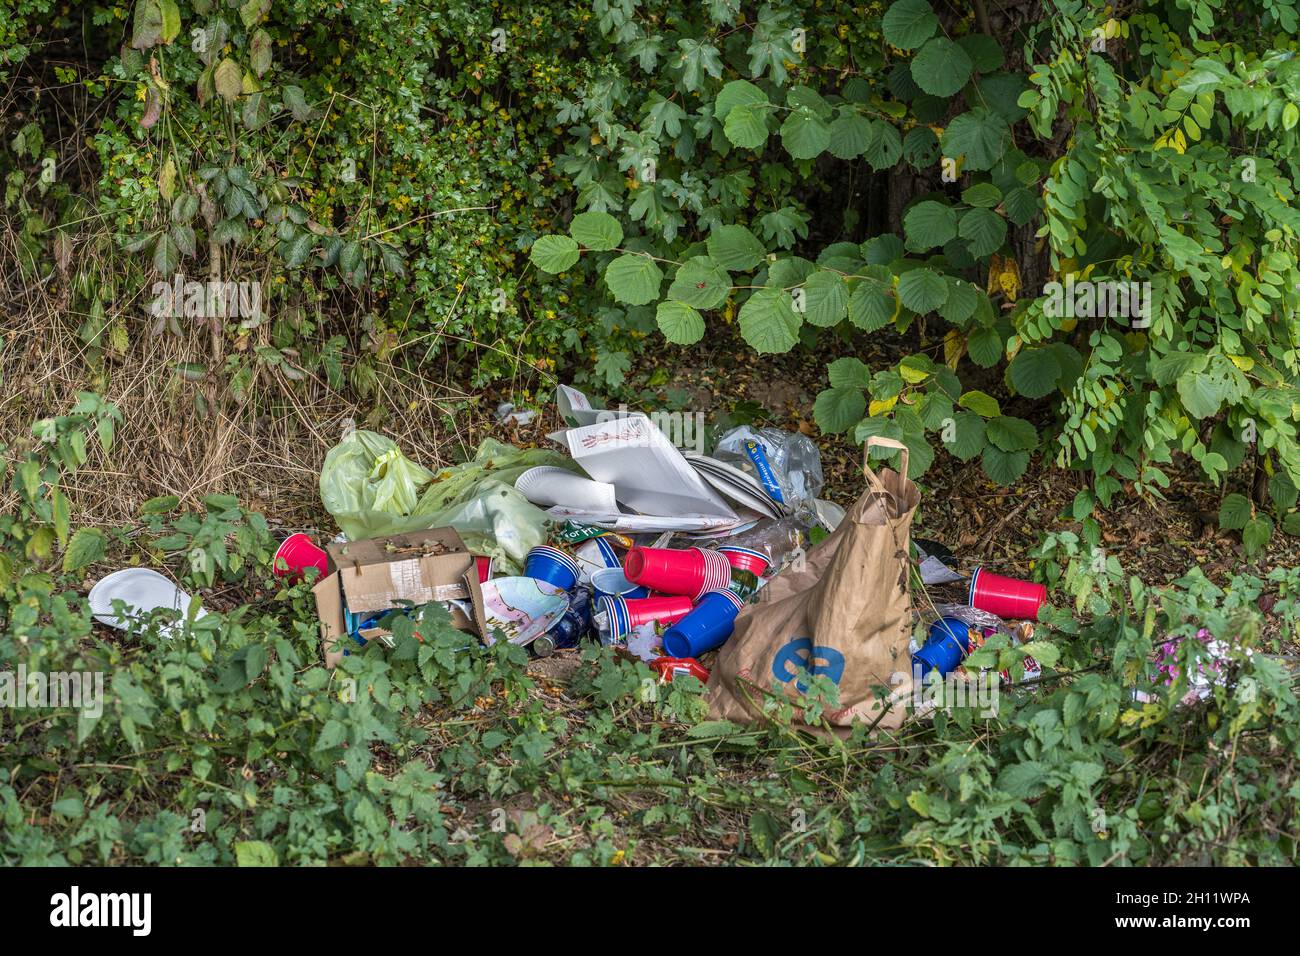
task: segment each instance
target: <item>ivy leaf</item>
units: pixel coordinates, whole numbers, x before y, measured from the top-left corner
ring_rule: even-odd
[[[741,225],[723,225],[713,229],[707,240],[707,248],[711,258],[729,272],[745,272],[753,269],[761,262],[765,255],[765,248],[749,229]]]
[[[903,274],[899,279],[898,290],[899,298],[904,306],[919,314],[924,314],[939,308],[946,302],[949,294],[948,285],[942,275],[927,268],[917,268]]]
[[[96,528],[81,528],[73,534],[64,555],[63,566],[64,572],[71,573],[103,559],[107,549],[107,538],[103,532]]]
[[[782,289],[764,288],[754,293],[741,308],[739,315],[739,325],[743,338],[760,353],[781,353],[789,351],[796,343],[801,322],[799,315],[794,312],[789,294]]]
[[[598,354],[595,366],[595,371],[610,388],[618,388],[625,381],[626,373],[631,368],[631,361],[627,351],[603,351]]]
[[[961,219],[958,231],[959,235],[968,241],[971,254],[977,257],[985,257],[999,249],[1005,240],[1007,229],[1006,221],[1000,216],[988,209],[982,208],[975,208],[966,212]]]
[[[782,125],[781,130],[782,143],[794,159],[812,159],[824,152],[830,144],[831,134],[829,124],[805,105],[793,110]]]
[[[697,256],[690,259],[679,268],[668,291],[668,298],[689,304],[697,309],[711,309],[720,306],[727,298],[731,289],[730,276],[707,256]]]
[[[849,386],[839,386],[824,390],[819,393],[814,404],[814,419],[823,433],[834,434],[842,432],[862,419],[866,408],[865,398],[860,388]]]
[[[1012,361],[1008,368],[1008,377],[1018,393],[1028,398],[1041,398],[1054,391],[1063,371],[1056,353],[1051,348],[1031,348],[1022,350]]]
[[[1029,451],[1007,452],[989,442],[984,448],[982,458],[983,469],[989,478],[1000,485],[1009,486],[1015,483],[1026,470],[1030,457]]]
[[[948,205],[936,201],[928,200],[917,203],[910,208],[904,217],[904,229],[907,239],[907,248],[912,251],[921,252],[934,247],[944,245],[957,235],[957,219],[955,211]]]
[[[963,48],[945,37],[939,36],[927,41],[912,60],[911,70],[914,81],[925,92],[938,97],[948,98],[959,92],[970,78],[973,67],[970,57]]]
[[[834,326],[846,316],[849,295],[844,281],[837,273],[827,270],[819,270],[811,275],[804,284],[805,310],[805,318],[810,324],[821,327]]]
[[[530,261],[542,271],[551,274],[561,273],[569,269],[578,261],[580,254],[578,243],[571,237],[557,235],[548,235],[537,238],[530,251]]]
[[[1005,119],[983,107],[978,107],[954,118],[945,130],[942,138],[943,154],[952,157],[965,156],[965,169],[971,172],[991,169],[1003,155],[1010,139],[1010,130]]]
[[[699,313],[691,306],[683,302],[669,300],[659,303],[656,312],[656,321],[665,338],[676,345],[692,345],[704,336],[705,324]]]
[[[874,279],[861,279],[849,299],[848,312],[850,321],[858,328],[870,332],[882,328],[892,320],[896,311],[895,297]]]
[[[1250,501],[1241,494],[1233,493],[1226,496],[1221,505],[1219,515],[1219,523],[1222,528],[1228,530],[1239,530],[1244,528],[1254,515],[1254,509]]]
[[[933,35],[939,24],[939,20],[926,0],[898,0],[889,7],[881,21],[881,25],[886,41],[893,46],[903,50],[916,49]]]
[[[569,231],[572,238],[582,245],[593,251],[607,251],[618,247],[624,236],[622,226],[614,216],[602,211],[588,211],[575,216],[571,222]]]
[[[990,443],[1007,452],[1030,451],[1038,445],[1038,434],[1032,423],[1016,417],[998,415],[987,422],[987,436]]]
[[[638,253],[629,253],[620,256],[611,262],[605,271],[605,281],[616,301],[629,305],[643,305],[657,299],[663,278],[663,272],[655,261],[647,255]]]

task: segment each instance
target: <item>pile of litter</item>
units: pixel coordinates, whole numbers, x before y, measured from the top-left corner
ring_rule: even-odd
[[[1047,596],[1044,586],[977,568],[966,576],[942,544],[910,538],[910,523],[920,495],[906,476],[906,447],[887,438],[868,438],[863,471],[869,487],[850,511],[817,497],[824,483],[818,449],[801,433],[737,426],[719,437],[711,453],[680,450],[651,417],[636,411],[599,409],[579,390],[561,385],[557,407],[567,427],[547,437],[566,452],[519,449],[488,438],[471,461],[436,473],[407,458],[393,441],[374,432],[353,431],[327,454],[320,477],[321,498],[342,532],[322,549],[304,533],[285,535],[275,556],[275,573],[291,581],[312,579],[327,666],[374,640],[392,645],[385,619],[435,601],[448,608],[453,624],[489,644],[504,639],[542,657],[591,639],[652,664],[664,681],[685,673],[709,683],[714,665],[724,670],[710,685],[711,705],[742,720],[751,714],[740,700],[768,674],[802,692],[809,674],[829,675],[850,701],[841,713],[845,724],[883,706],[872,688],[899,683],[898,659],[910,663],[909,687],[964,673],[963,661],[997,633],[1027,644]],[[129,631],[158,608],[173,608],[192,621],[204,613],[198,602],[153,570],[130,569],[104,577],[89,595],[93,613],[103,623]],[[908,578],[914,574],[928,587],[962,586],[962,597],[926,608],[915,640]],[[901,473],[870,470],[872,446],[902,453]],[[1042,671],[1032,657],[1024,660],[1024,678],[1032,684]],[[734,651],[713,659],[735,632]],[[1200,692],[1219,674],[1198,676]],[[164,634],[186,622],[169,621]]]
[[[680,451],[649,416],[638,412],[597,410],[581,391],[563,386],[557,404],[567,428],[547,436],[568,453],[516,449],[488,439],[471,462],[435,473],[406,458],[392,441],[374,433],[356,430],[328,453],[321,474],[321,498],[344,532],[323,550],[303,551],[300,543],[277,554],[278,572],[297,577],[312,565],[322,573],[314,588],[330,665],[356,645],[388,636],[378,620],[392,609],[439,600],[452,611],[454,620],[489,643],[501,638],[529,648],[538,657],[594,639],[652,663],[667,681],[682,672],[709,679],[698,658],[728,640],[737,615],[784,566],[801,563],[814,528],[831,531],[844,511],[816,497],[823,484],[819,452],[806,436],[774,429],[735,428],[721,436],[712,455]]]

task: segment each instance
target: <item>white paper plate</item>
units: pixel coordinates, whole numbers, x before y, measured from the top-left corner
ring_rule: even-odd
[[[128,632],[143,629],[144,623],[138,620],[158,608],[175,609],[185,616],[192,597],[156,570],[136,567],[125,569],[109,574],[94,585],[87,596],[94,617],[102,623]],[[122,600],[130,610],[125,618],[116,615],[112,606],[115,600]],[[183,621],[162,626],[162,633],[169,635],[177,627],[183,625]],[[196,618],[204,616],[207,612],[200,607],[197,611]]]

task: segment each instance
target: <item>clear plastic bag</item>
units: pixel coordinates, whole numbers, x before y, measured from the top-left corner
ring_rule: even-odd
[[[512,487],[494,479],[485,479],[472,486],[470,496],[426,517],[430,527],[450,526],[457,530],[471,553],[492,557],[498,572],[507,575],[521,574],[527,551],[546,542],[549,516]]]
[[[804,503],[812,504],[824,483],[819,451],[814,443],[802,434],[774,428],[755,429],[749,426],[739,426],[728,431],[719,439],[714,452],[715,457],[741,468],[760,480],[774,496],[793,508],[798,508]],[[779,488],[770,487],[773,480]]]

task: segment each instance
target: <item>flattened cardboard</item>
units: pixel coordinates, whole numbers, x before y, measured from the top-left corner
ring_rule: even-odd
[[[469,598],[470,594],[463,581],[465,571],[474,568],[474,560],[457,532],[450,527],[329,545],[327,550],[340,576],[347,608],[354,613],[388,610],[399,606],[403,600],[416,604]]]
[[[345,606],[354,612],[386,610],[398,606],[397,601],[410,601],[416,604],[451,600],[468,601],[473,620],[453,605],[451,612],[453,626],[482,636],[488,632],[476,564],[454,528],[438,529],[328,546],[331,562],[336,570],[312,587],[321,626],[322,647],[327,667],[333,669],[354,640],[348,635],[344,615]],[[373,627],[362,634],[367,640],[386,637],[389,631]],[[441,544],[441,554],[423,554],[427,544]]]

